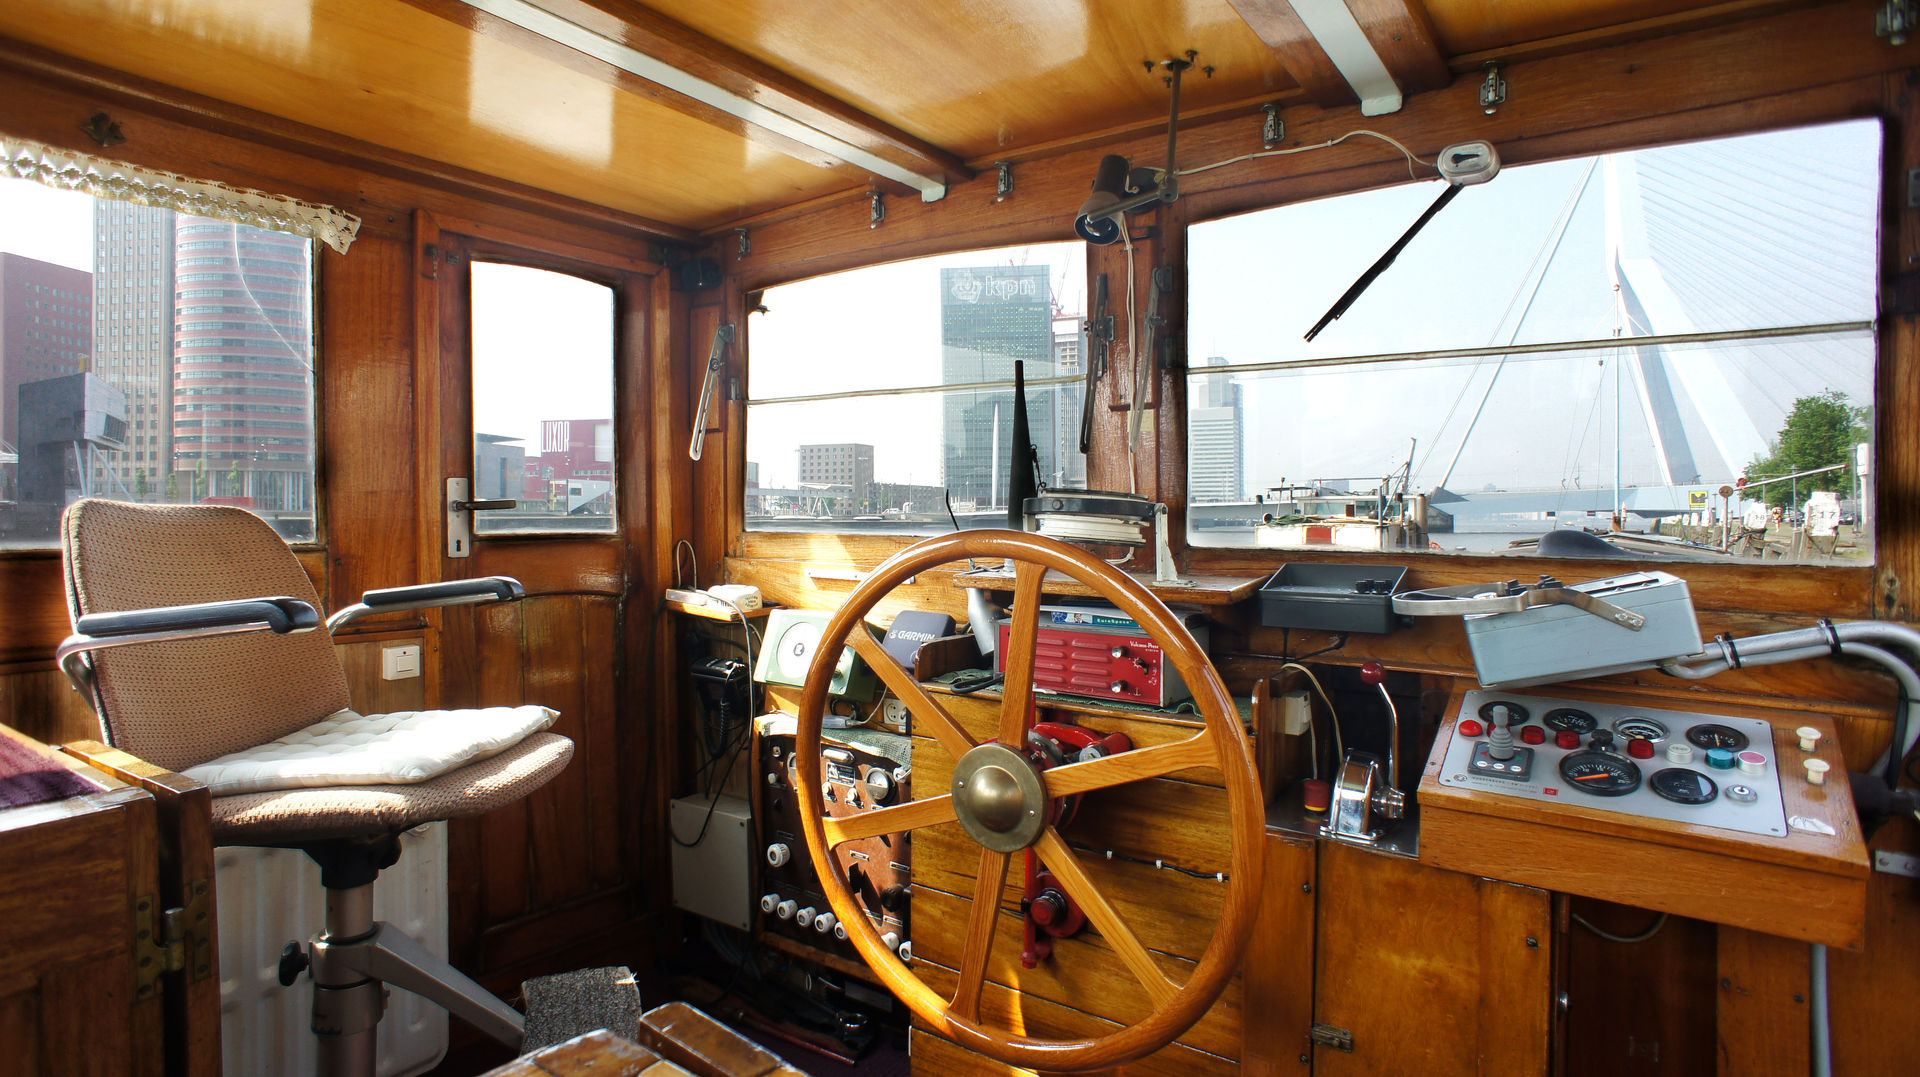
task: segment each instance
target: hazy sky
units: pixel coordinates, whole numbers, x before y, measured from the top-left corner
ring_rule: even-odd
[[[59,190],[34,182],[13,178],[0,179],[0,250],[92,273],[92,196],[82,192]]]

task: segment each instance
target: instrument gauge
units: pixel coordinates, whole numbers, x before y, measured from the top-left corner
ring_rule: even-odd
[[[1624,739],[1634,739],[1658,742],[1666,740],[1669,730],[1663,723],[1648,717],[1637,715],[1630,715],[1615,720],[1612,725],[1614,732]]]
[[[1598,722],[1592,715],[1580,709],[1569,707],[1562,707],[1547,712],[1543,717],[1543,724],[1556,731],[1569,731],[1582,735],[1589,734],[1597,728]]]
[[[1478,711],[1480,718],[1484,720],[1490,729],[1494,726],[1493,710],[1497,705],[1507,708],[1509,726],[1516,729],[1528,721],[1530,713],[1526,707],[1508,700],[1493,700],[1482,704]]]
[[[1567,755],[1560,760],[1559,769],[1561,776],[1570,786],[1590,795],[1610,797],[1627,795],[1639,787],[1642,779],[1639,767],[1634,763],[1610,752],[1589,750]]]
[[[1705,804],[1715,799],[1719,793],[1716,784],[1710,777],[1693,770],[1679,767],[1670,767],[1656,772],[1649,780],[1649,786],[1657,794],[1667,800],[1683,804]]]
[[[1745,733],[1725,725],[1710,723],[1693,726],[1687,730],[1686,740],[1700,749],[1722,748],[1736,753],[1745,749],[1749,743],[1749,738]]]

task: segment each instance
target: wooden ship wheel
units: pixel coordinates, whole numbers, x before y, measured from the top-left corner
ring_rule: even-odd
[[[929,1027],[964,1047],[1012,1065],[1052,1071],[1080,1071],[1126,1063],[1169,1044],[1205,1013],[1233,976],[1250,937],[1261,880],[1263,820],[1254,763],[1239,714],[1218,674],[1184,626],[1140,583],[1079,548],[1023,531],[974,530],[923,540],[882,563],[854,590],[822,635],[810,669],[798,719],[798,791],[805,840],[832,908],[870,969]],[[1211,941],[1184,984],[1173,980],[1122,917],[1053,824],[1053,801],[1197,768],[1217,770],[1225,787],[1230,855],[1221,914]],[[1025,750],[1035,707],[1033,675],[1044,577],[1050,569],[1072,577],[1137,621],[1191,688],[1205,728],[1187,739],[1049,767],[1038,766]],[[1003,904],[1012,855],[1032,850],[1143,990],[1152,1006],[1147,1016],[1097,1038],[1046,1041],[990,1020],[981,1007],[997,930],[1015,909]],[[979,741],[864,627],[864,616],[895,588],[923,571],[967,558],[1005,558],[1014,568],[1011,623],[1005,646],[1005,678],[996,736]],[[956,821],[980,848],[976,882],[951,997],[930,987],[879,939],[831,850],[861,838],[925,828]],[[922,790],[906,803],[838,818],[827,818],[821,789],[820,738],[829,682],[844,644],[852,647],[911,710],[920,750],[946,751],[954,761],[950,790]]]

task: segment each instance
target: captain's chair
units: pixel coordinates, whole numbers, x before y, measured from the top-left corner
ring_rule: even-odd
[[[63,564],[74,633],[60,648],[59,662],[94,707],[107,742],[150,762],[210,784],[215,843],[300,848],[319,863],[327,894],[325,931],[304,951],[292,944],[282,961],[281,982],[290,984],[310,959],[315,987],[313,1013],[323,1073],[372,1077],[383,981],[422,994],[517,1050],[524,1025],[521,1015],[396,929],[372,920],[372,880],[398,857],[398,834],[421,823],[478,815],[527,795],[558,774],[572,755],[571,740],[542,731],[555,714],[537,706],[363,717],[354,712],[329,633],[357,616],[442,605],[517,599],[525,595],[517,581],[501,577],[371,592],[319,628],[318,597],[294,553],[262,519],[237,507],[140,505],[89,499],[73,503],[63,518]]]

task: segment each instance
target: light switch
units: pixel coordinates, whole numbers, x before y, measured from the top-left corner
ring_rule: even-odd
[[[421,646],[417,645],[408,645],[386,646],[382,648],[383,668],[383,680],[397,680],[414,678],[421,676]]]

